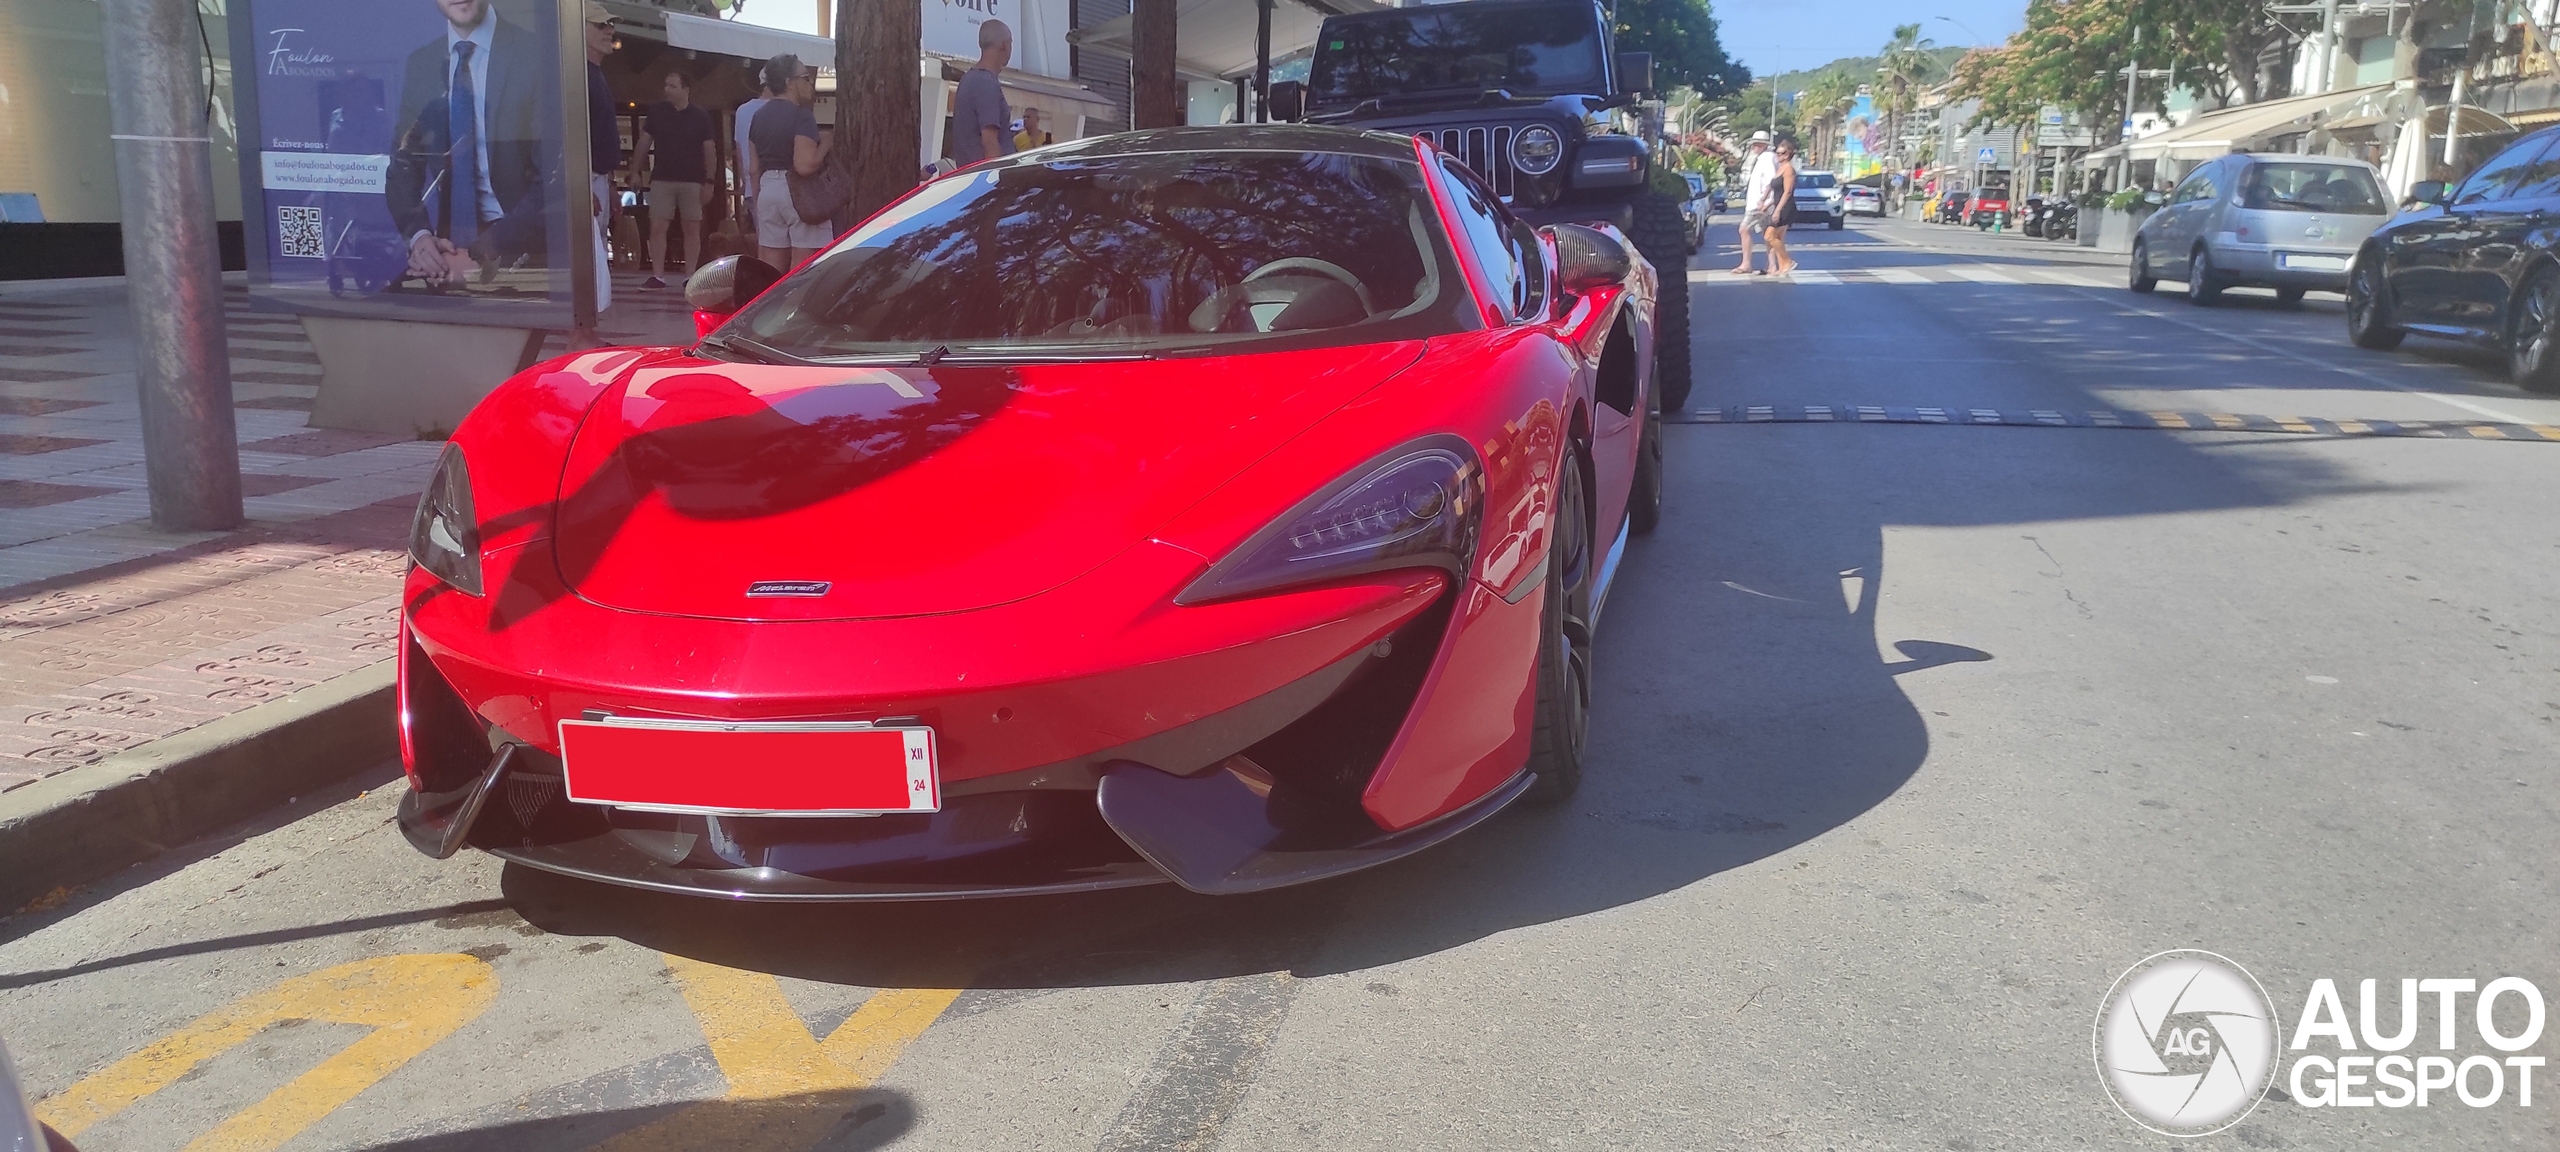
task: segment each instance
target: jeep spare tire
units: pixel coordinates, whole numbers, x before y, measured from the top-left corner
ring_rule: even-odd
[[[1633,199],[1630,240],[1657,273],[1654,364],[1658,391],[1665,412],[1684,412],[1692,387],[1690,352],[1686,230],[1677,198],[1648,188]]]

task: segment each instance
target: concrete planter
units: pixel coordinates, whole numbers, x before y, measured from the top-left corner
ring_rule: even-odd
[[[2101,251],[2130,254],[2134,236],[2142,223],[2155,209],[2147,204],[2128,209],[2100,209],[2100,224],[2094,246]]]

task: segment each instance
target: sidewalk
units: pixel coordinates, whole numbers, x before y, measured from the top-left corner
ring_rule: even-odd
[[[245,290],[233,285],[225,294],[248,525],[230,533],[168,534],[150,527],[126,293],[119,282],[0,284],[0,794],[371,666],[392,657],[409,519],[441,444],[307,427],[321,369],[294,318],[249,312]],[[681,340],[692,331],[679,291],[640,293],[640,275],[618,274],[603,336],[616,344]]]

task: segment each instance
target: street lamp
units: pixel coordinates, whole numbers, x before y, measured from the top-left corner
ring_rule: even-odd
[[[1973,45],[1980,45],[1984,39],[1967,25],[1948,16],[1939,15],[1930,17],[1934,20],[1948,23],[1958,28],[1967,35],[1969,43]]]

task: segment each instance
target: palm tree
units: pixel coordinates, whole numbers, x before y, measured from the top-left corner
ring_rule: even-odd
[[[1922,24],[1915,23],[1895,26],[1893,38],[1881,51],[1877,105],[1886,116],[1886,138],[1895,152],[1894,162],[1897,168],[1907,167],[1907,161],[1900,154],[1903,117],[1916,109],[1920,93],[1937,69],[1936,59],[1929,53],[1935,48],[1934,41],[1921,35]]]

